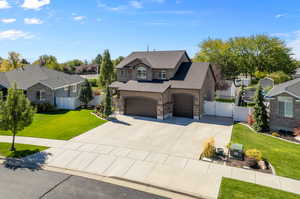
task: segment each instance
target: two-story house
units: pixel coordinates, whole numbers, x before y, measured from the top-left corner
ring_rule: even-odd
[[[117,81],[112,83],[110,87],[116,89],[118,95],[117,108],[120,114],[134,115],[152,117],[159,119],[165,119],[173,116],[194,118],[199,119],[202,115],[204,111],[204,100],[210,101],[214,99],[215,91],[215,77],[210,63],[193,63],[185,51],[181,51],[159,51],[133,52],[120,63],[117,67]]]

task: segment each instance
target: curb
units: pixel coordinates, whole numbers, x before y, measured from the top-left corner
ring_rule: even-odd
[[[107,183],[129,188],[144,192],[145,192],[161,196],[175,199],[210,199],[205,196],[200,196],[195,194],[187,193],[166,188],[154,185],[148,183],[144,183],[132,180],[130,180],[118,177],[110,177],[97,174],[93,174],[91,173],[74,170],[56,167],[54,166],[42,165],[40,169],[42,170],[55,172],[67,174],[69,175],[82,177]],[[2,164],[7,160],[4,156],[0,156],[0,164]],[[17,160],[21,160],[16,158],[15,158]]]

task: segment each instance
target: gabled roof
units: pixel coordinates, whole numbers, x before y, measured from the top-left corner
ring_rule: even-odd
[[[277,85],[270,90],[267,95],[269,97],[273,97],[283,93],[287,93],[295,97],[300,99],[300,78],[298,78],[293,80]]]
[[[154,92],[163,93],[166,89],[171,88],[194,89],[200,89],[204,86],[204,82],[207,76],[208,71],[211,70],[212,71],[211,67],[209,63],[195,63],[187,62],[181,64],[175,75],[171,80],[167,81],[161,81],[157,80],[153,81],[137,81],[131,80],[126,83],[116,82],[112,83],[109,87],[118,88],[118,90],[133,91]]]
[[[150,67],[156,69],[172,69],[176,67],[180,60],[185,54],[188,59],[188,56],[184,50],[181,50],[177,51],[146,51],[134,52],[132,53],[120,62],[117,66],[117,68],[122,68],[137,60],[141,61],[141,62]]]
[[[27,65],[27,66],[3,73],[0,76],[0,84],[5,87],[8,88],[12,87],[15,82],[19,88],[25,90],[26,90],[34,85],[38,83],[40,83],[49,87],[50,88],[54,89],[68,85],[82,82],[84,79],[77,75],[71,75],[61,72],[49,69],[45,67],[42,67],[38,65]]]
[[[208,70],[212,70],[210,64],[208,63],[195,63],[187,62],[182,64],[181,65],[175,75],[171,80],[171,88],[201,89],[202,88],[207,75]]]

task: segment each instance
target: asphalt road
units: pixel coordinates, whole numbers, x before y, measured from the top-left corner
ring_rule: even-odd
[[[6,168],[2,165],[0,165],[0,198],[7,199],[83,199],[168,199],[163,197],[158,196],[110,184],[81,177],[59,173],[41,170],[37,171],[38,170],[20,169],[15,169],[15,170]]]

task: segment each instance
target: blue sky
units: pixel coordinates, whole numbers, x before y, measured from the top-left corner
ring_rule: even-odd
[[[207,37],[224,39],[235,36],[245,36],[263,33],[278,36],[287,41],[288,46],[294,49],[296,57],[300,59],[300,0],[294,0],[283,1],[279,0],[254,0],[250,1],[234,0],[219,0],[215,1],[207,0],[0,0],[0,57],[7,57],[7,51],[16,51],[31,61],[37,59],[39,55],[46,54],[55,55],[61,62],[77,58],[90,60],[105,49],[109,49],[113,58],[121,55],[126,57],[131,51],[146,50],[149,44],[150,49],[163,50],[169,50],[186,49],[191,57],[197,52],[199,43]]]

